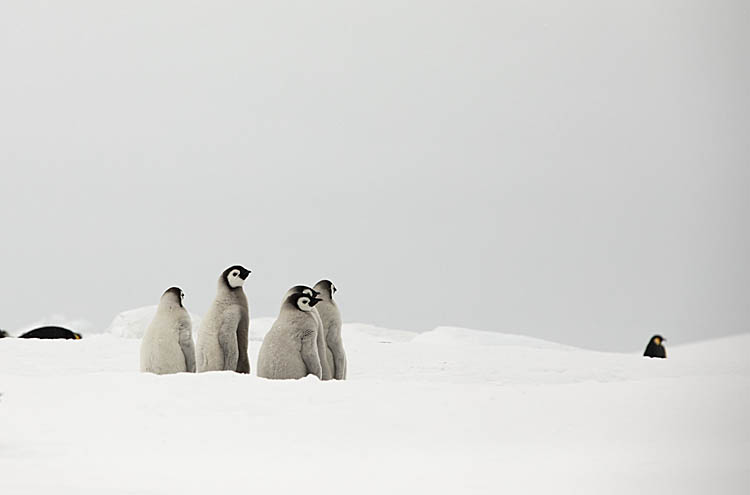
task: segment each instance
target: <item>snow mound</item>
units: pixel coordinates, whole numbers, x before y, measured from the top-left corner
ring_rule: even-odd
[[[142,338],[148,326],[155,315],[157,309],[156,305],[143,307],[129,310],[117,314],[105,332],[114,336],[125,338]],[[201,318],[194,314],[190,313],[192,324],[194,335],[200,324]]]
[[[379,327],[373,325],[358,323],[346,323],[342,325],[342,332],[345,342],[351,340],[362,340],[375,341],[379,343],[400,343],[412,341],[419,333],[403,330],[396,330]]]
[[[457,344],[479,346],[503,346],[526,347],[538,349],[574,349],[573,347],[536,338],[519,335],[501,333],[468,329],[456,327],[441,326],[430,331],[419,334],[413,339],[413,343],[434,345]]]
[[[298,381],[265,380],[255,377],[259,344],[274,318],[251,320],[251,376],[225,372],[161,376],[139,373],[139,341],[135,338],[145,329],[156,308],[148,307],[124,312],[116,318],[107,334],[76,340],[0,339],[0,426],[0,493],[77,495],[145,493],[207,493],[243,490],[247,485],[247,466],[264,466],[253,472],[252,485],[258,491],[335,495],[363,487],[361,480],[375,480],[357,493],[419,493],[690,494],[747,492],[750,397],[750,335],[668,347],[669,360],[645,359],[637,353],[608,353],[568,347],[528,337],[443,327],[422,334],[348,322],[343,327],[349,370],[347,382],[321,382],[311,376]],[[311,486],[309,482],[332,465],[340,466],[338,485]],[[96,476],[80,476],[81,465]],[[296,466],[296,476],[289,476],[288,465]]]
[[[739,334],[709,340],[670,346],[669,340],[665,343],[668,359],[679,360],[685,362],[708,364],[719,361],[724,367],[732,372],[738,372],[746,369],[750,370],[750,361],[748,357],[750,353],[750,334]]]
[[[707,340],[670,346],[669,339],[665,343],[668,353],[670,348],[675,350],[684,355],[689,355],[694,358],[699,356],[737,354],[746,356],[750,350],[750,332],[743,334],[733,335]]]
[[[155,315],[157,309],[157,305],[153,305],[124,311],[115,316],[108,328],[103,332],[117,337],[138,339],[143,337],[148,326]],[[270,317],[260,317],[262,318],[251,319],[249,333],[249,341],[262,341],[265,335],[270,329],[275,319]],[[201,317],[195,314],[191,313],[193,337],[195,337],[200,327]]]

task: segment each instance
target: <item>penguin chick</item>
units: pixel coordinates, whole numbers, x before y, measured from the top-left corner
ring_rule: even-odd
[[[327,357],[327,347],[324,329],[322,323],[317,307],[313,307],[312,312],[318,323],[318,331],[316,339],[316,342],[321,363],[322,373],[322,380],[329,380],[333,378],[333,369]],[[296,285],[288,290],[284,298],[285,299],[292,294],[301,293],[308,295],[312,298],[316,298],[319,294],[319,292],[307,286],[301,285]]]
[[[327,346],[326,359],[333,373],[333,377],[338,380],[342,380],[346,379],[347,371],[347,362],[341,334],[342,322],[340,311],[336,303],[333,299],[333,296],[337,290],[331,281],[327,280],[321,280],[313,288],[320,293],[322,301],[317,307],[322,322]]]
[[[249,314],[247,298],[243,289],[243,285],[251,271],[239,265],[235,265],[226,269],[219,278],[218,283],[217,294],[211,306],[202,321],[198,335],[196,358],[198,372],[230,370],[245,373],[250,373],[250,364],[248,356],[248,342]]]
[[[652,337],[647,346],[644,353],[644,357],[659,358],[666,358],[666,350],[662,344],[666,340],[662,336],[657,334]]]
[[[146,330],[141,344],[140,355],[140,371],[158,374],[167,374],[183,372],[195,372],[195,354],[192,336],[192,325],[190,317],[183,304],[184,294],[179,287],[171,287],[165,291],[161,297],[156,314]]]
[[[83,337],[78,333],[65,328],[54,326],[45,326],[27,332],[19,336],[19,338],[50,339],[68,339],[79,340]]]
[[[312,308],[322,300],[303,293],[296,293],[288,296],[282,304],[278,318],[264,338],[258,355],[258,376],[263,378],[276,379],[300,379],[311,373],[321,379],[322,373],[320,357],[318,353],[317,342],[318,322],[312,314]]]

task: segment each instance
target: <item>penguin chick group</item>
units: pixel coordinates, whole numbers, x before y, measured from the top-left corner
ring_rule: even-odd
[[[147,329],[141,344],[140,355],[140,371],[158,374],[230,370],[242,373],[250,373],[250,365],[247,352],[248,348],[249,315],[247,299],[242,286],[251,272],[239,265],[226,268],[219,278],[217,294],[199,329],[196,350],[193,345],[191,319],[183,304],[184,294],[178,286],[167,289],[162,296],[155,316]]]
[[[143,373],[168,374],[184,372],[227,371],[250,374],[250,363],[248,355],[249,308],[243,285],[251,271],[239,265],[234,265],[223,271],[218,280],[216,297],[202,321],[197,338],[197,346],[193,345],[191,318],[183,303],[185,294],[178,286],[167,289],[162,295],[155,315],[145,332],[140,351],[140,368]],[[342,321],[339,309],[333,298],[336,288],[329,280],[322,280],[313,287],[299,285],[287,290],[277,319],[263,341],[258,359],[258,376],[273,379],[299,379],[311,374],[322,380],[346,379],[346,357],[341,336]]]
[[[322,380],[338,379],[342,380],[346,378],[346,358],[341,337],[341,319],[340,312],[333,298],[336,288],[329,280],[322,280],[313,287],[299,285],[291,288],[286,294],[282,303],[278,317],[263,340],[258,357],[258,376],[270,379],[299,379],[311,374]]]

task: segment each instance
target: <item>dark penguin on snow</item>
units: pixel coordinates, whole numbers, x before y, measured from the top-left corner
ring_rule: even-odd
[[[662,344],[666,339],[659,335],[654,335],[649,342],[644,352],[644,356],[654,358],[666,358],[666,350]]]
[[[1,329],[0,330],[0,338],[10,337],[9,336],[9,334],[5,331]]]
[[[35,329],[20,335],[19,338],[55,339],[72,339],[79,340],[82,338],[81,334],[77,333],[65,328],[54,326],[47,326]]]

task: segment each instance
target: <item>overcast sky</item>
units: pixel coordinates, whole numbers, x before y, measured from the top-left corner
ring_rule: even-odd
[[[501,2],[378,1],[176,2],[39,2],[4,0],[0,12],[0,327],[13,330],[56,313],[88,320],[100,330],[121,310],[157,303],[162,292],[173,284],[184,288],[187,308],[201,315],[214,297],[217,275],[230,264],[243,264],[254,271],[246,285],[253,316],[275,316],[285,289],[329,277],[337,286],[344,319],[418,331],[448,325],[525,334],[591,348],[631,351],[642,348],[657,331],[674,343],[750,331],[750,9],[746,1]]]

